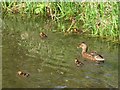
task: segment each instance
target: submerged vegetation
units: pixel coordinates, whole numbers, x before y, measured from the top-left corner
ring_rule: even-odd
[[[118,7],[118,3],[116,2],[2,2],[2,15],[3,19],[6,15],[16,14],[20,14],[22,18],[23,17],[27,17],[25,16],[31,17],[35,15],[38,17],[44,16],[42,17],[44,18],[48,18],[56,22],[57,22],[59,30],[64,31],[64,32],[74,30],[72,29],[76,28],[79,30],[83,29],[82,30],[82,32],[84,32],[91,36],[96,37],[101,37],[107,40],[113,41],[118,43],[120,38],[119,34],[118,25],[118,14],[119,12]],[[63,24],[65,23],[61,23],[61,19],[64,22],[71,22],[71,26],[70,24],[69,27],[67,27]],[[75,22],[73,24],[73,20],[74,18]]]

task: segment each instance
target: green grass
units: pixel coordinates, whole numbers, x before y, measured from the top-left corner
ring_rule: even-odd
[[[59,24],[61,23],[61,20],[68,21],[70,22],[70,20],[73,16],[76,20],[76,24],[72,26],[74,27],[77,27],[79,30],[81,27],[79,24],[80,23],[82,23],[82,26],[84,32],[89,32],[89,36],[90,35],[94,37],[100,37],[105,38],[108,40],[115,42],[119,42],[119,38],[120,38],[119,34],[118,25],[118,14],[119,12],[118,7],[118,3],[116,2],[82,2],[84,3],[78,2],[80,3],[72,2],[48,2],[50,3],[44,2],[7,2],[3,2],[1,3],[2,5],[3,17],[6,15],[17,14],[21,14],[19,15],[24,16],[24,14],[27,14],[27,16],[31,16],[30,17],[34,15],[43,16],[49,18],[51,18],[51,20],[54,20],[58,22],[59,29],[60,27],[62,31],[66,31],[69,27],[66,28],[65,29],[63,24]],[[59,26],[60,25],[62,26]]]

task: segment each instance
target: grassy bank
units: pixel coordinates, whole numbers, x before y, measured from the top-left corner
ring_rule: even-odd
[[[74,28],[81,29],[81,25],[78,24],[81,23],[82,25],[82,31],[88,33],[88,35],[90,35],[94,37],[99,37],[104,38],[107,40],[109,40],[115,42],[119,42],[120,36],[119,37],[118,22],[118,3],[116,2],[88,2],[90,3],[86,2],[81,3],[75,2],[58,2],[54,3],[40,2],[2,2],[2,12],[3,17],[6,15],[16,14],[20,14],[23,18],[26,14],[29,18],[30,17],[33,15],[46,17],[51,19],[52,20],[56,21],[60,25],[60,20],[64,20],[65,22],[67,21],[71,22],[71,26],[67,28]],[[69,29],[63,28],[64,25],[63,25],[59,27],[61,28],[61,31],[65,31]],[[75,21],[74,25],[72,25],[72,23],[71,19],[73,19],[74,17]]]

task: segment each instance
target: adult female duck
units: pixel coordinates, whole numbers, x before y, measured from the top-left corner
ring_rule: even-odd
[[[93,52],[89,53],[91,54],[87,53],[87,45],[83,42],[80,44],[79,44],[78,48],[82,48],[82,56],[87,59],[94,61],[100,61],[104,62],[105,59],[100,55],[95,52]]]

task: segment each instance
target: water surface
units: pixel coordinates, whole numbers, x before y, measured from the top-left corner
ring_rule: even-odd
[[[43,19],[37,18],[39,19],[22,19],[14,17],[13,18],[9,17],[3,18],[4,22],[2,43],[3,44],[2,51],[2,57],[3,79],[2,77],[3,83],[2,82],[3,88],[36,88],[74,88],[103,88],[114,87],[112,88],[118,87],[118,50],[117,45],[97,38],[93,38],[81,35],[77,35],[73,34],[69,35],[64,35],[64,33],[59,32],[55,32],[57,29],[57,25],[53,22],[48,21],[50,20]],[[92,51],[94,50],[102,54],[105,58],[105,63],[98,65],[94,62],[87,60],[86,60],[81,57],[81,49],[77,49],[78,44],[83,41],[86,42],[89,48],[88,51]],[[17,75],[17,71],[19,71],[20,70],[30,73],[30,75],[28,78],[24,78]],[[74,62],[75,58],[79,58],[84,64],[85,65],[81,67],[77,67]],[[48,36],[48,38],[43,40],[39,37],[39,32],[44,31]],[[67,22],[66,26],[69,25]]]

